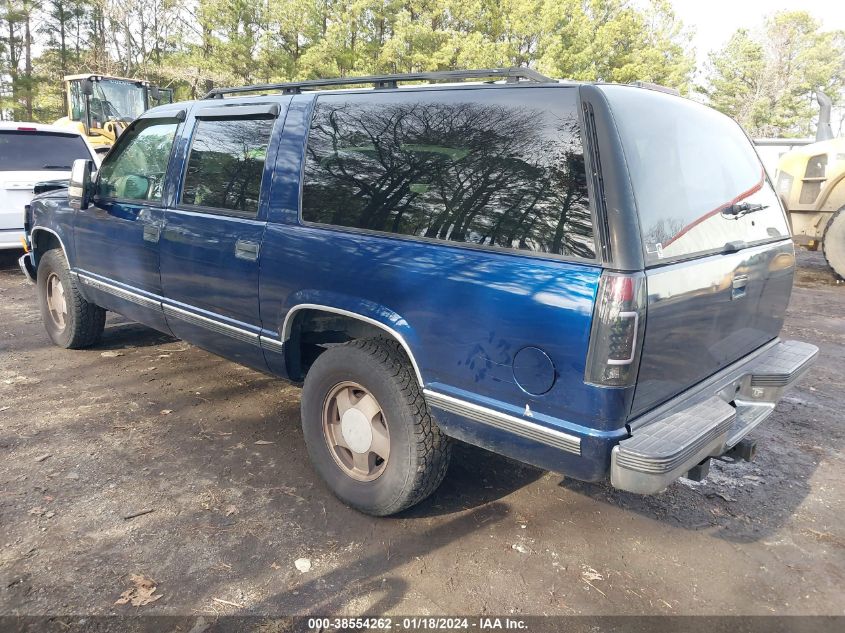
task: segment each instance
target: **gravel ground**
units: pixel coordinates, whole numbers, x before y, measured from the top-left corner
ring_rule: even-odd
[[[21,275],[11,253],[0,257],[0,614],[31,615],[136,613],[214,618],[220,615],[365,614],[844,614],[845,554],[843,431],[845,348],[845,284],[837,284],[818,253],[800,253],[800,269],[783,336],[813,342],[822,349],[818,363],[754,435],[759,441],[757,460],[750,464],[714,464],[708,481],[677,483],[658,496],[642,497],[561,478],[468,446],[459,446],[444,485],[429,501],[392,519],[373,519],[345,507],[324,488],[308,462],[301,435],[298,389],[133,323],[110,317],[102,343],[89,351],[67,351],[51,346],[40,321],[33,288]],[[154,580],[155,592],[137,588],[135,596],[159,599],[139,607],[114,603],[133,585],[132,575]],[[308,572],[297,568],[298,558],[310,561]]]

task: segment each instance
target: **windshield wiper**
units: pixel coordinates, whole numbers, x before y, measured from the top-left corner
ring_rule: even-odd
[[[42,169],[48,170],[55,169],[70,170],[72,166],[66,165],[48,165],[43,165]]]
[[[730,205],[721,212],[723,216],[733,219],[737,219],[748,214],[766,209],[769,205],[747,203],[746,202]]]

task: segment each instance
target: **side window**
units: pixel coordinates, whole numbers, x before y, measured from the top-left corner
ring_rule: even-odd
[[[157,202],[161,201],[163,183],[178,122],[170,119],[151,119],[137,121],[119,140],[114,152],[109,154],[100,169],[97,183],[97,195],[102,198],[111,198]]]
[[[252,216],[257,215],[263,170],[274,119],[245,119],[199,120],[194,133],[181,200],[182,204],[225,210]]]
[[[305,221],[466,243],[589,258],[595,258],[593,230],[577,111],[577,90],[556,88],[498,89],[411,92],[370,95],[327,95],[318,98],[308,138],[301,216]]]
[[[79,81],[70,81],[71,107],[71,119],[75,121],[85,121],[85,97],[81,91],[81,86]]]

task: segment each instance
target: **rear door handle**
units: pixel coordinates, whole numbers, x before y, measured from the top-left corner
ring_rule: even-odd
[[[732,283],[731,298],[732,300],[742,298],[746,293],[748,279],[748,275],[738,275],[733,278]]]
[[[259,249],[259,244],[256,242],[240,239],[236,241],[235,248],[235,257],[249,261],[255,261],[258,259]]]
[[[143,237],[144,241],[155,243],[159,242],[160,237],[161,233],[161,229],[158,225],[154,224],[144,224],[143,229]]]

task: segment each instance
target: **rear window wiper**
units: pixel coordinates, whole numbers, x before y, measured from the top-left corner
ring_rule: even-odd
[[[722,253],[732,253],[737,252],[744,249],[748,247],[748,243],[743,240],[737,240],[728,242],[723,246]]]
[[[728,205],[722,212],[723,217],[726,217],[732,219],[737,219],[748,214],[766,209],[769,205],[747,203],[747,202]]]
[[[59,169],[66,170],[70,170],[72,166],[66,165],[48,165],[43,165],[42,169],[47,170]]]

